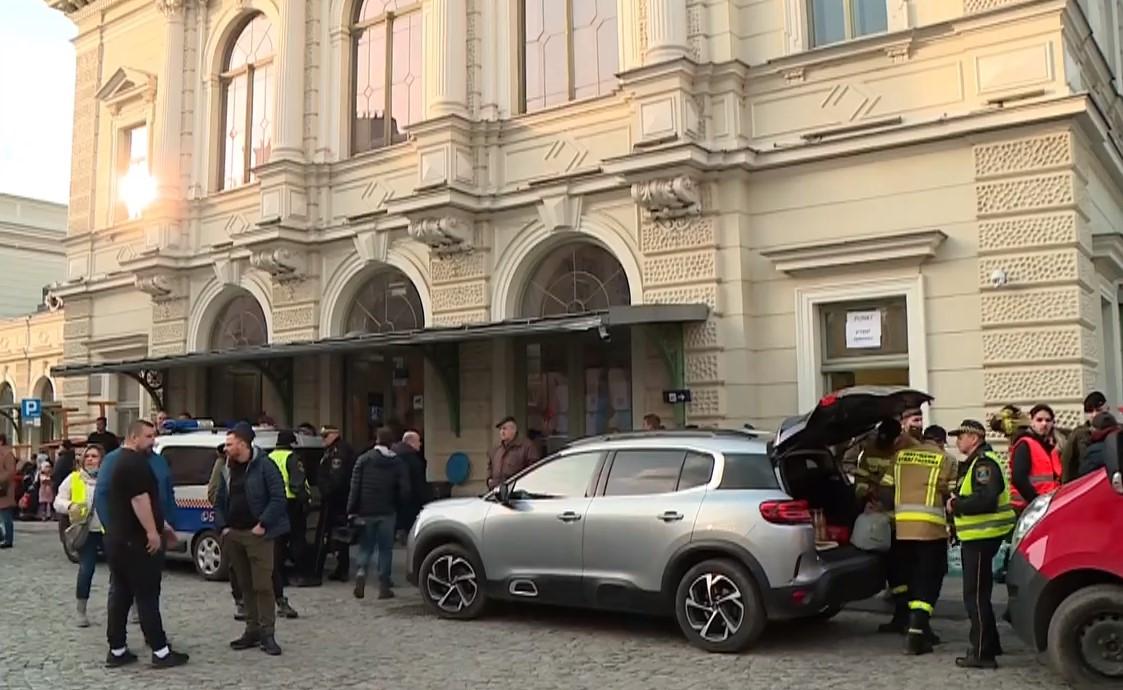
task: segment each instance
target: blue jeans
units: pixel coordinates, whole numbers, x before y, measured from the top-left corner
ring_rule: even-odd
[[[89,600],[91,586],[96,564],[98,550],[103,545],[103,533],[91,531],[79,552],[79,566],[77,578],[76,596],[77,600]]]
[[[363,578],[377,547],[378,559],[377,563],[380,583],[389,584],[391,577],[391,569],[394,532],[396,519],[395,515],[365,517],[360,538],[359,551],[358,577]]]
[[[13,544],[14,532],[14,526],[13,519],[14,509],[9,508],[5,509],[0,509],[0,528],[3,532],[3,538],[0,543],[10,546]]]

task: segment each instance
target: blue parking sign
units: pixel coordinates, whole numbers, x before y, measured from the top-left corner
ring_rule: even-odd
[[[25,419],[37,419],[41,417],[42,413],[42,403],[41,399],[30,398],[21,400],[21,417]]]

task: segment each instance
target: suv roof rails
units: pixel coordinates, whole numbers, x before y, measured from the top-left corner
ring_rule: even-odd
[[[571,441],[565,447],[571,447],[596,442],[661,438],[758,438],[769,433],[765,430],[751,429],[722,429],[684,429],[643,431],[643,430],[620,432],[590,436]]]

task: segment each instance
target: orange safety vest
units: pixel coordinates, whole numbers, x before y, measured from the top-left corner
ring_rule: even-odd
[[[1039,494],[1048,494],[1054,492],[1059,487],[1063,471],[1060,453],[1056,447],[1049,451],[1036,439],[1025,434],[1017,440],[1011,447],[1009,456],[1010,476],[1013,477],[1013,459],[1017,447],[1022,444],[1028,444],[1031,456],[1030,482]],[[1011,481],[1011,497],[1014,508],[1019,512],[1026,507],[1027,501],[1019,495],[1015,486]]]

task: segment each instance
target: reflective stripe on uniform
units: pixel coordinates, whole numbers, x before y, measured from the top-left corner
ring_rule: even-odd
[[[916,610],[923,611],[931,615],[934,613],[934,607],[926,602],[917,600],[914,600],[909,602],[908,606],[910,610]]]
[[[909,589],[908,585],[899,585],[891,589],[891,593],[896,595],[897,594],[902,594],[907,593]]]
[[[972,541],[1004,537],[1014,528],[1017,518],[1012,506],[1011,486],[1000,458],[994,452],[986,453],[987,458],[996,463],[1000,469],[1004,483],[1003,490],[998,499],[995,511],[978,515],[956,516],[954,520],[957,536],[963,541]],[[973,481],[976,458],[967,469],[958,494],[962,497],[970,497],[973,493]]]

